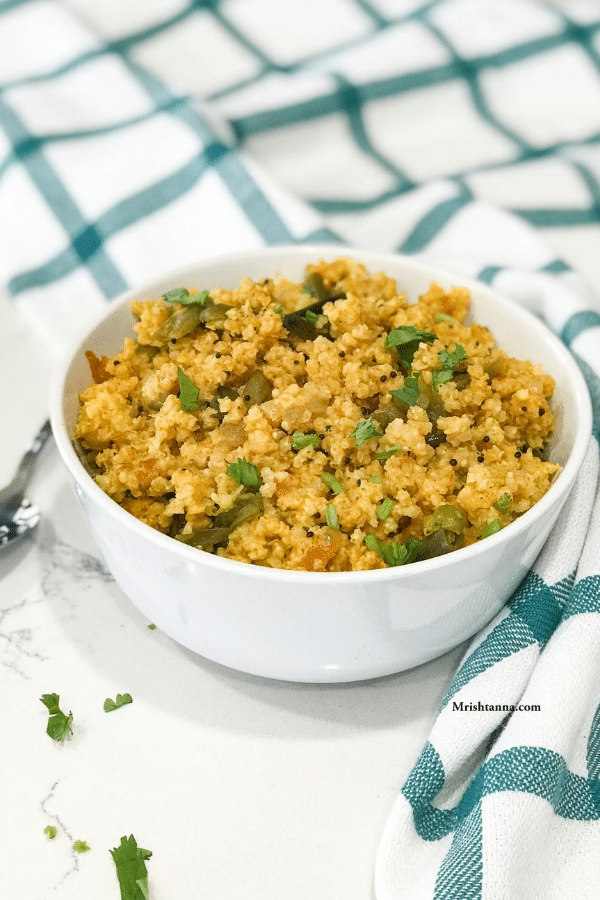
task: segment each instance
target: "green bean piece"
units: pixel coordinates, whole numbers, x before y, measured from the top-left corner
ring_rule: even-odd
[[[322,276],[318,273],[312,273],[306,277],[303,287],[303,291],[316,298],[315,302],[294,312],[288,313],[282,316],[282,323],[289,332],[302,340],[313,340],[320,334],[326,337],[330,338],[328,331],[329,322],[326,317],[320,319],[325,303],[345,298],[346,294],[342,292],[335,293],[325,286]],[[315,319],[311,314],[315,314],[319,318]]]
[[[256,494],[242,492],[235,500],[232,506],[218,514],[214,519],[211,527],[200,529],[193,529],[191,533],[177,535],[176,539],[184,543],[209,552],[214,552],[217,547],[225,545],[234,529],[238,527],[242,522],[252,519],[262,511],[263,506],[262,497]]]
[[[241,523],[255,517],[262,511],[263,505],[262,497],[258,494],[245,492],[238,495],[233,504],[230,508],[219,513],[214,519],[214,526],[217,528],[225,527],[232,531]]]
[[[240,393],[248,407],[256,404],[260,404],[268,400],[271,396],[273,385],[264,375],[261,370],[254,370],[251,374],[241,389]]]
[[[329,298],[331,292],[325,285],[322,275],[315,272],[308,275],[305,280],[303,286],[303,291],[318,300],[325,301]]]
[[[424,525],[423,532],[426,536],[431,535],[439,529],[457,534],[462,534],[467,526],[468,522],[466,515],[462,509],[456,506],[449,504],[445,504],[438,507],[431,516],[429,516]]]
[[[231,309],[231,305],[220,303],[215,303],[209,302],[208,304],[200,309],[199,317],[199,321],[203,324],[213,323],[225,319],[227,311]]]
[[[453,382],[456,386],[457,390],[462,391],[466,389],[470,385],[471,377],[468,372],[458,372],[460,373],[455,373],[452,379]]]
[[[307,321],[301,311],[287,314],[282,317],[282,321],[285,328],[291,333],[302,340],[315,340],[317,333],[314,323]]]
[[[483,368],[486,373],[490,378],[494,378],[502,374],[504,370],[505,365],[504,360],[501,356],[492,361],[488,361],[483,364]]]
[[[457,535],[440,528],[423,539],[420,544],[415,561],[425,560],[435,558],[460,548],[463,544],[463,539],[461,535]]]
[[[406,414],[408,410],[408,406],[400,400],[394,399],[391,402],[384,404],[372,413],[371,418],[376,421],[382,430],[385,431],[389,424],[396,419],[401,418],[406,422]]]
[[[224,545],[228,541],[231,529],[225,527],[215,528],[196,529],[188,534],[180,534],[176,536],[176,540],[186,544],[213,553],[217,546]]]
[[[141,356],[145,357],[150,361],[160,352],[158,348],[152,345],[142,344],[137,343],[135,347],[135,353]]]
[[[81,463],[88,474],[94,479],[103,470],[95,464],[95,456],[98,451],[88,452],[86,453],[83,449],[78,439],[72,441],[72,445]]]
[[[200,322],[201,309],[197,306],[188,306],[181,308],[176,308],[169,316],[153,336],[154,341],[166,342],[170,340],[182,338],[196,329]]]

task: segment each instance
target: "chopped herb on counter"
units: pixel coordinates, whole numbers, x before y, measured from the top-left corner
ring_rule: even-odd
[[[51,840],[55,838],[57,834],[57,830],[54,826],[50,825],[49,825],[44,828],[44,834]]]
[[[374,437],[381,437],[383,433],[378,430],[371,416],[358,423],[354,430],[350,433],[349,437],[354,437],[356,442],[356,446],[359,447],[368,440]]]
[[[200,392],[198,387],[194,384],[180,367],[178,367],[178,379],[180,390],[179,396],[181,409],[187,411],[196,411],[199,407],[199,400]]]
[[[238,457],[237,462],[229,465],[226,470],[227,475],[239,484],[249,487],[258,488],[261,482],[258,468],[248,461]]]
[[[54,693],[52,694],[43,694],[40,700],[46,707],[49,713],[49,718],[46,733],[53,739],[59,741],[63,741],[69,733],[73,733],[71,726],[73,719],[72,711],[67,715],[60,710],[59,705],[59,695]]]
[[[138,847],[135,837],[131,834],[129,838],[121,837],[120,846],[109,851],[114,861],[121,894],[121,900],[149,900],[148,875],[145,863],[152,856],[152,852]]]
[[[89,851],[90,849],[89,845],[85,841],[79,840],[75,840],[72,845],[72,849],[78,853],[84,853]]]
[[[117,694],[114,701],[110,698],[108,698],[104,701],[103,708],[106,713],[117,709],[125,705],[132,703],[132,696],[128,693],[123,694]]]

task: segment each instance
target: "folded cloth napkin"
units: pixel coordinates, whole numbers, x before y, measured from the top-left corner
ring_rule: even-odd
[[[375,864],[377,900],[597,898],[600,884],[600,511],[597,444],[600,410],[600,305],[553,247],[565,246],[589,263],[600,232],[600,14],[594,1],[566,0],[558,6],[525,0],[308,0],[293,7],[275,0],[152,0],[119,4],[96,0],[3,0],[0,17],[0,279],[49,349],[60,356],[112,297],[128,286],[197,259],[270,243],[333,240],[357,246],[417,253],[489,282],[542,317],[570,347],[585,374],[595,407],[595,432],[580,479],[536,565],[499,616],[475,639],[449,688],[431,734],[387,821]]]

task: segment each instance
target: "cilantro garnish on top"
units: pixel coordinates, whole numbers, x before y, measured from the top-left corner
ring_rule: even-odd
[[[226,470],[227,475],[239,484],[254,488],[259,488],[261,481],[259,471],[257,467],[245,459],[238,457],[237,462],[229,465]]]
[[[435,334],[418,329],[413,326],[401,326],[390,331],[387,336],[385,344],[385,349],[390,349],[395,348],[400,362],[407,367],[411,365],[416,352],[421,342],[430,343],[435,341],[437,337]]]
[[[170,303],[177,303],[181,305],[198,305],[203,307],[207,305],[210,296],[207,290],[192,295],[186,288],[178,288],[167,292],[161,296],[163,300]]]
[[[178,379],[180,391],[179,396],[181,409],[187,411],[196,411],[199,407],[199,401],[200,393],[199,389],[186,374],[181,367],[178,367]]]
[[[435,390],[441,385],[451,380],[454,374],[456,367],[462,362],[467,360],[467,353],[460,344],[456,344],[455,349],[451,352],[446,349],[441,350],[438,354],[438,358],[440,365],[440,369],[432,372],[432,383]]]

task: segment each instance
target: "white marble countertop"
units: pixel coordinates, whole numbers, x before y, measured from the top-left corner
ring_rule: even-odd
[[[364,900],[373,896],[372,879],[376,849],[387,814],[430,729],[437,706],[458,662],[460,650],[406,673],[361,683],[342,685],[305,685],[266,680],[233,671],[195,656],[149,625],[113,582],[90,535],[65,470],[51,441],[44,450],[28,495],[44,513],[35,538],[0,555],[0,679],[2,750],[0,757],[0,866],[3,897],[15,900],[115,900],[120,893],[110,852],[129,833],[154,854],[147,864],[152,900],[179,898],[321,900]],[[53,367],[5,297],[0,298],[0,366],[7,412],[0,449],[0,484],[7,482],[24,448],[46,416],[48,382]],[[63,711],[73,711],[73,736],[61,745],[46,735],[47,712],[39,699],[43,693],[59,693]],[[104,699],[129,691],[134,703],[107,715],[103,710]],[[78,855],[71,847],[75,839],[86,840],[91,851]],[[48,824],[58,829],[56,838],[49,841],[43,830]]]

